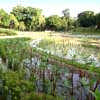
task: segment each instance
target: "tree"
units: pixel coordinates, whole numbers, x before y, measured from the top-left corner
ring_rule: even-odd
[[[97,28],[100,29],[100,13],[99,13],[95,15]]]
[[[95,19],[94,12],[92,11],[85,11],[79,14],[78,15],[78,21],[81,27],[88,27],[96,25],[95,24]]]
[[[19,22],[19,29],[20,31],[24,31],[26,28],[24,22]]]
[[[0,26],[4,27],[8,27],[9,25],[9,15],[2,9],[0,9]]]
[[[54,15],[49,17],[46,19],[46,25],[47,29],[56,30],[56,31],[61,30],[62,26],[62,20],[58,15]]]
[[[18,29],[19,23],[15,16],[12,14],[10,14],[10,22],[9,27],[14,29]]]
[[[31,30],[35,31],[39,30],[43,30],[45,25],[45,17],[41,15],[36,15],[38,16],[33,16],[31,24]]]
[[[66,9],[62,11],[62,12],[64,16],[65,17],[69,18],[70,16],[70,14],[69,9]]]
[[[65,20],[65,25],[64,23],[65,27],[64,25],[65,29],[63,30],[68,31],[69,31],[70,27],[70,14],[69,9],[66,9],[62,11],[62,12],[64,16],[63,17],[64,22]]]
[[[15,15],[14,16],[18,19],[19,23],[21,21],[23,21],[25,25],[27,30],[30,30],[30,26],[32,21],[33,16],[36,16],[41,15],[42,11],[41,9],[29,7],[15,6],[17,7],[14,7],[11,13]]]

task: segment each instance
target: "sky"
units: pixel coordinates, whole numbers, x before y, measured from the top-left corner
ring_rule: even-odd
[[[43,13],[45,16],[56,15],[56,14],[61,16],[62,14],[62,10],[67,9],[65,8],[69,8],[70,9],[70,13],[71,17],[77,17],[77,14],[83,11],[90,10],[95,12],[96,13],[100,12],[100,0],[0,0],[0,8],[2,8],[6,10],[8,12],[10,12],[14,6],[18,5],[19,3],[20,5],[19,1],[21,1],[21,5],[24,6],[29,6],[43,9]]]

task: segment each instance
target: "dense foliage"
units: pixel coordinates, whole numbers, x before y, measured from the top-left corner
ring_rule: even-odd
[[[53,16],[49,16],[51,17],[47,18],[46,23],[47,28],[53,30],[61,30],[62,28],[62,23],[63,25],[62,20],[59,16],[55,15]]]
[[[0,56],[2,59],[2,65],[0,62],[0,93],[4,93],[3,94],[4,100],[8,99],[11,100],[32,100],[30,99],[37,100],[62,100],[62,98],[60,97],[50,95],[52,94],[45,95],[47,94],[42,94],[46,91],[44,88],[43,92],[38,94],[36,91],[37,87],[36,82],[36,80],[38,80],[37,76],[35,76],[37,72],[35,69],[33,74],[32,70],[34,69],[30,69],[30,71],[27,70],[29,69],[25,66],[24,61],[26,59],[30,59],[36,55],[36,51],[33,49],[27,44],[30,39],[31,38],[16,38],[14,39],[1,39],[0,42]],[[45,63],[47,58],[42,57],[43,64],[42,62],[40,66],[42,69],[40,70],[44,70],[46,67]],[[45,80],[44,83],[45,84],[48,84],[48,81],[45,83],[46,81],[43,77],[43,80]],[[28,77],[29,73],[30,73],[31,76]],[[31,64],[30,66],[32,66]],[[47,87],[46,85],[45,87]],[[1,94],[0,95],[1,98]]]
[[[7,27],[9,26],[9,15],[2,9],[0,9],[0,26]]]
[[[10,13],[11,14],[9,14],[2,9],[0,9],[0,27],[1,27],[5,28],[4,27],[13,29],[23,31],[41,31],[46,30],[63,31],[69,31],[76,28],[77,27],[81,27],[88,28],[92,27],[96,32],[96,29],[100,29],[100,13],[95,14],[93,11],[86,11],[82,12],[79,14],[78,14],[77,18],[72,18],[70,17],[70,13],[69,9],[66,9],[62,11],[63,15],[63,16],[54,15],[47,17],[46,17],[42,14],[42,10],[38,8],[26,7],[21,6],[17,6],[15,7],[14,7]]]
[[[85,11],[81,13],[78,15],[78,20],[80,24],[81,27],[90,27],[95,25],[95,19],[94,12],[90,11]]]

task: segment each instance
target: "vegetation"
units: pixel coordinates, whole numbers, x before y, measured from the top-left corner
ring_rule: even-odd
[[[8,36],[12,35],[16,35],[16,32],[13,30],[8,29],[0,28],[0,36],[3,35],[10,35]]]
[[[42,16],[42,10],[38,8],[27,7],[17,6],[15,7],[14,7],[12,11],[8,15],[2,8],[0,11],[1,16],[0,21],[0,27],[7,28],[9,28],[22,31],[42,31],[46,30],[61,31],[74,31],[80,33],[80,30],[84,30],[84,34],[86,31],[86,33],[90,33],[90,31],[96,33],[100,34],[99,29],[100,24],[99,26],[100,21],[99,23],[100,16],[99,16],[100,14],[99,13],[95,15],[93,11],[88,11],[80,12],[82,13],[78,14],[77,19],[72,18],[70,17],[70,13],[69,9],[66,9],[62,11],[63,15],[63,16],[54,15],[47,17],[46,18],[43,14]],[[76,29],[77,27],[78,29]],[[77,30],[79,29],[79,31]],[[81,27],[83,28],[80,28]],[[90,30],[91,29],[93,30]]]
[[[37,98],[39,100],[43,100],[43,98],[47,99],[47,100],[51,99],[58,100],[63,100],[57,97],[53,97],[51,94],[50,96],[48,95],[38,94],[34,93],[37,88],[38,88],[35,84],[37,80],[37,77],[35,76],[37,72],[33,73],[31,72],[27,73],[27,67],[25,67],[24,61],[26,59],[32,59],[29,57],[34,57],[36,53],[36,52],[33,48],[33,51],[27,44],[30,39],[28,38],[16,38],[14,39],[4,39],[0,40],[0,55],[2,59],[2,64],[0,64],[0,72],[1,72],[0,76],[0,80],[3,82],[0,84],[4,86],[2,87],[1,87],[3,92],[3,96],[5,96],[8,100],[8,98],[12,100],[21,100],[25,99],[30,100],[32,97],[35,100]],[[40,70],[45,70],[43,69],[47,67],[44,67],[46,63],[46,59],[44,57],[43,62],[43,66],[41,62],[40,68],[41,67],[42,69]],[[29,76],[28,78],[27,74],[31,74],[30,78]],[[43,90],[43,92],[44,94],[46,90]],[[23,50],[25,54],[24,56],[23,54]],[[47,84],[49,83],[45,83],[43,84]],[[26,96],[22,96],[26,94]],[[14,49],[15,47],[16,49],[16,50]],[[33,68],[35,67],[31,67]],[[34,69],[30,69],[32,70]],[[23,56],[20,56],[21,55]]]
[[[100,30],[98,29],[96,29],[92,27],[78,27],[76,28],[71,30],[72,34],[76,34],[77,36],[77,34],[88,35],[99,35],[100,34]]]
[[[55,31],[60,30],[62,29],[62,25],[60,24],[62,24],[62,20],[59,16],[55,15],[53,16],[49,16],[51,17],[47,18],[46,27],[47,25],[48,29],[55,30]]]
[[[49,37],[47,38],[46,38],[43,40],[42,40],[38,46],[38,47],[43,49],[46,50],[46,51],[52,53],[50,54],[55,56],[50,56],[50,55],[48,56],[52,58],[50,59],[54,59],[55,57],[55,61],[57,60],[66,64],[73,65],[75,67],[76,67],[88,70],[95,72],[96,71],[98,73],[100,73],[100,71],[98,67],[96,70],[95,66],[96,66],[94,62],[96,61],[93,60],[94,58],[92,60],[94,61],[87,61],[90,56],[96,52],[96,55],[98,55],[98,59],[100,54],[98,50],[97,51],[97,46],[92,46],[90,41],[89,43],[89,38],[86,42],[85,40],[83,41],[82,39],[78,40],[75,40],[71,41],[69,37],[69,40],[67,37],[67,40],[63,38],[59,38]],[[77,60],[77,59],[81,59],[83,58],[84,60],[84,64]],[[66,59],[67,57],[67,61]]]
[[[63,59],[62,57],[57,57],[59,56],[46,52],[48,51],[42,51],[37,48],[31,48],[29,45],[30,38],[15,38],[13,39],[1,39],[0,42],[0,57],[2,58],[2,62],[0,65],[0,72],[1,70],[0,79],[2,81],[1,85],[3,85],[0,90],[4,91],[3,92],[3,96],[10,99],[11,100],[25,100],[25,99],[29,100],[33,99],[34,100],[36,99],[41,100],[45,99],[46,100],[52,99],[57,100],[64,100],[64,98],[70,98],[65,94],[61,94],[60,98],[59,96],[59,92],[63,93],[61,92],[63,91],[58,91],[58,87],[60,87],[56,84],[59,84],[59,78],[60,80],[61,82],[63,77],[60,79],[60,74],[61,75],[71,73],[72,73],[72,77],[70,79],[70,77],[64,80],[62,81],[65,83],[61,84],[64,85],[65,90],[62,90],[67,92],[72,99],[74,95],[73,92],[75,88],[72,86],[73,82],[72,78],[74,74],[74,71],[77,70],[79,75],[81,75],[81,79],[83,77],[87,77],[84,75],[89,75],[90,83],[92,84],[87,83],[83,83],[86,82],[86,81],[82,79],[82,84],[87,84],[88,87],[92,87],[94,84],[95,82],[98,86],[99,82],[99,76],[100,70],[94,66],[90,66],[89,64],[82,64],[74,61],[74,59],[70,60]],[[57,53],[56,47],[59,46],[63,45],[63,49],[65,44],[58,45],[60,43],[56,44],[57,39],[56,41],[55,39],[55,43],[51,41],[47,40],[47,43],[44,39],[44,41],[40,42],[39,47],[44,48],[47,44],[54,47],[55,52]],[[99,93],[96,89],[98,88],[96,87],[92,88],[90,88],[87,98],[90,98],[91,94],[94,99],[94,95],[92,95],[93,94],[95,94],[95,97],[98,98]],[[96,80],[93,73],[95,72],[99,74],[95,74],[96,76]],[[72,88],[73,89],[69,91],[65,91],[70,89]],[[37,59],[37,61],[35,60],[31,60],[33,59]],[[81,69],[77,69],[77,68],[81,68]],[[86,69],[84,70],[80,70],[82,69]],[[63,50],[60,51],[64,52]],[[39,83],[42,82],[42,84]],[[88,100],[92,100],[90,99],[88,99]],[[44,75],[46,74],[47,76]],[[87,69],[87,73],[86,71]],[[50,70],[50,74],[49,72]],[[93,82],[92,80],[93,78]]]
[[[86,38],[88,37],[83,38],[67,37],[68,35],[62,34],[64,33],[80,34],[85,35],[92,34],[90,35],[100,34],[100,13],[94,14],[94,11],[86,11],[82,12],[78,15],[76,19],[70,17],[70,12],[68,8],[62,11],[63,16],[54,15],[46,17],[42,14],[42,10],[38,8],[27,7],[19,6],[15,6],[9,14],[2,9],[0,9],[0,35],[7,35],[10,37],[10,35],[16,35],[16,31],[40,31],[51,30],[47,33],[42,31],[43,37],[40,32],[39,34],[34,33],[33,37],[29,38],[27,37],[11,38],[0,39],[0,100],[100,100],[100,48],[99,43],[100,45],[100,40],[96,38]],[[61,34],[56,34],[60,32],[63,33]],[[52,32],[56,30],[58,32]]]
[[[85,11],[81,13],[78,15],[78,20],[80,24],[81,27],[89,27],[97,25],[95,23],[95,19],[94,12],[90,11]]]
[[[2,9],[0,9],[0,17],[1,15],[0,20],[0,26],[4,27],[8,27],[9,25],[9,15]]]

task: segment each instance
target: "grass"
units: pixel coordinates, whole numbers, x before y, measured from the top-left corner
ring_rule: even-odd
[[[100,30],[99,29],[95,29],[91,27],[90,28],[78,27],[80,28],[76,28],[72,30],[72,34],[76,34],[77,36],[77,34],[82,35],[100,35]]]
[[[100,55],[98,48],[96,48],[96,47],[98,43],[99,45],[100,41],[96,40],[94,41],[91,39],[92,40],[89,39],[84,42],[82,41],[86,39],[85,38],[83,39],[71,38],[67,37],[69,38],[65,37],[67,38],[55,37],[50,37],[46,38],[40,42],[39,47],[44,49],[49,50],[49,51],[57,54],[58,52],[58,56],[60,53],[62,56],[66,56],[69,50],[69,49],[73,48],[76,49],[76,52],[81,55],[88,56],[92,54],[98,53],[95,55]],[[95,44],[92,43],[94,42]]]
[[[2,58],[3,62],[8,64],[8,68],[9,68],[13,70],[18,70],[19,69],[20,71],[19,67],[20,69],[21,62],[27,55],[29,45],[28,45],[27,41],[31,40],[29,39],[31,38],[16,38],[12,39],[13,38],[9,39],[0,39],[0,57]],[[7,61],[8,58],[8,63]]]
[[[42,94],[30,93],[31,94],[27,94],[22,97],[22,100],[63,100],[63,98],[59,97],[56,96],[56,97],[49,95]]]
[[[57,56],[55,56],[51,54],[48,54],[49,53],[43,52],[43,51],[39,51],[39,50],[34,49],[36,53],[37,52],[38,54],[41,55],[41,56],[46,58],[48,57],[50,59],[50,61],[53,60],[54,62],[53,64],[57,65],[57,66],[60,66],[61,65],[62,66],[62,65],[74,70],[76,69],[76,70],[82,70],[83,69],[83,71],[86,71],[90,73],[97,73],[97,75],[100,75],[100,67],[97,68],[95,66],[92,66],[87,64],[81,64],[81,63],[79,63],[72,60],[68,60]],[[77,69],[78,68],[78,69]]]
[[[22,64],[23,60],[28,58],[30,59],[33,57],[39,57],[40,61],[43,61],[42,66],[39,66],[39,68],[43,67],[47,68],[47,64],[50,64],[59,69],[61,68],[58,68],[63,66],[68,68],[72,71],[78,70],[80,71],[81,69],[83,73],[88,72],[90,75],[90,71],[92,74],[96,73],[96,75],[100,75],[100,68],[95,68],[95,66],[91,66],[87,64],[81,64],[76,62],[72,60],[67,60],[63,58],[57,56],[50,53],[49,53],[42,51],[38,50],[35,48],[30,48],[29,44],[28,43],[30,42],[30,38],[13,38],[9,39],[0,39],[0,55],[4,60],[7,59],[8,67],[8,68],[7,72],[3,73],[1,69],[0,72],[1,70],[0,78],[1,78],[5,81],[5,85],[4,87],[5,91],[4,92],[6,96],[8,92],[9,94],[9,90],[10,90],[12,94],[11,94],[13,98],[11,99],[16,100],[36,100],[62,100],[62,98],[56,96],[56,97],[53,96],[48,94],[38,93],[34,93],[35,91],[36,86],[34,82],[35,79],[33,75],[29,80],[25,80],[24,78],[25,72],[25,66]],[[77,46],[73,43],[70,43],[67,37],[67,41],[65,38],[65,43],[63,39],[64,38],[58,37],[52,37],[47,36],[41,43],[40,41],[39,47],[43,47],[44,49],[48,44],[50,47],[51,48],[56,48],[58,44],[60,46],[62,45],[64,48],[69,45],[73,46]],[[77,40],[73,40],[70,42],[74,42]],[[32,73],[35,75],[36,72]],[[98,77],[96,76],[97,80],[99,76]],[[58,48],[61,49],[61,48],[62,47]],[[80,41],[77,43],[78,44]]]
[[[98,45],[100,42],[100,40],[98,39],[93,39],[83,38],[79,39],[71,38],[67,37],[69,38],[64,38],[57,36],[55,37],[48,37],[43,40],[42,40],[38,46],[39,47],[43,49],[46,49],[47,51],[49,50],[50,52],[54,52],[56,54],[62,53],[62,55],[63,57],[66,53],[67,55],[68,48],[76,48],[79,53],[81,53],[81,56],[87,57],[91,55],[91,54],[95,54],[95,57],[97,54],[97,57],[100,61],[100,53],[97,47],[97,43]],[[95,74],[95,72],[99,74],[100,72],[100,67],[95,67],[95,65],[94,65],[90,63],[90,64],[88,63],[84,64],[74,61],[73,59],[71,60],[61,58],[56,55],[51,54],[50,56],[49,54],[50,59],[54,59],[56,61],[60,62],[73,66],[75,68],[83,69],[88,71],[90,72],[94,72]],[[48,55],[46,52],[45,56]],[[95,43],[95,45],[92,44]]]
[[[99,40],[83,38],[81,39],[76,38],[64,37],[58,36],[60,35],[54,36],[49,36],[49,33],[42,33],[44,32],[40,33],[42,32],[36,33],[31,33],[27,32],[25,33],[20,33],[23,34],[24,37],[31,37],[33,39],[37,39],[42,37],[43,39],[38,46],[39,47],[45,49],[47,49],[56,53],[58,52],[58,54],[60,49],[61,52],[59,53],[63,53],[65,55],[67,52],[68,48],[72,47],[77,48],[80,53],[80,51],[83,47],[84,48],[82,52],[82,55],[86,54],[87,55],[93,53],[95,50],[98,56],[100,55],[98,49],[97,51],[96,45],[92,46],[87,43],[93,44],[91,43],[94,42],[100,43],[98,42],[100,42]],[[13,39],[12,38],[10,42],[8,38],[6,42],[3,43],[7,45],[4,46],[7,47],[11,44],[15,45],[19,46],[17,45],[23,44],[21,43],[28,40],[28,38],[15,38],[15,40]],[[69,63],[67,64],[75,66],[79,68],[81,67],[83,69],[88,69],[89,71],[90,67],[89,66],[89,70],[86,66],[88,65],[81,64],[76,62],[74,62],[67,60],[66,63]],[[23,46],[20,46],[17,48],[21,48]],[[6,40],[5,38],[1,43]],[[99,72],[98,70],[95,72]],[[8,47],[11,49],[13,48]],[[94,72],[96,70],[95,68]],[[14,53],[14,48],[13,51]],[[5,50],[6,52],[6,49]],[[83,67],[84,66],[86,67]]]
[[[0,36],[4,36],[8,35],[7,36],[15,35],[18,34],[14,31],[15,30],[7,29],[0,28]]]

